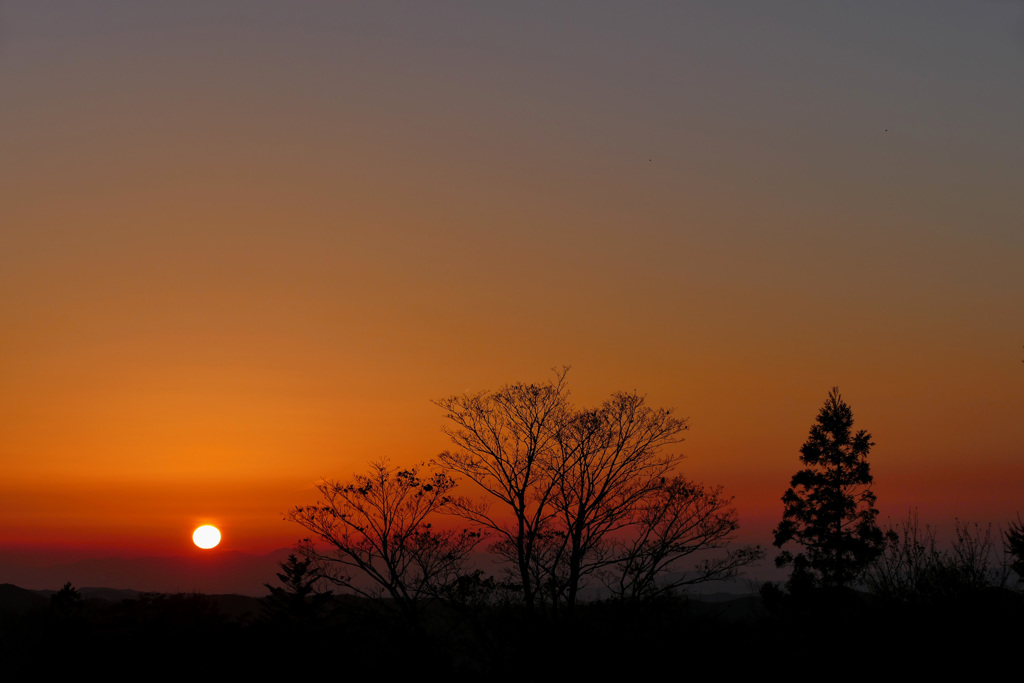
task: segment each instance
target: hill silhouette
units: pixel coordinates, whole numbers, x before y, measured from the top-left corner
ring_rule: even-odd
[[[255,555],[234,551],[215,551],[187,556],[126,558],[122,557],[93,558],[47,564],[31,563],[9,556],[0,558],[0,580],[28,588],[43,590],[60,586],[69,581],[78,586],[103,586],[140,592],[185,593],[234,593],[257,597],[266,595],[266,588],[262,585],[272,578],[280,563],[293,550],[281,549],[266,554]]]

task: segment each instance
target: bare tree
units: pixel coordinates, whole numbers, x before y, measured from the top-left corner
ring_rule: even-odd
[[[705,559],[687,571],[682,571],[682,562],[694,555],[726,547],[739,527],[738,516],[732,504],[733,498],[724,496],[721,486],[710,488],[691,482],[680,475],[663,481],[641,506],[635,522],[636,534],[624,544],[606,575],[606,584],[616,596],[625,599],[637,600],[671,592],[696,583],[734,578],[741,569],[763,559],[764,551],[760,546],[745,546],[718,556]],[[671,572],[675,572],[672,579],[660,580]]]
[[[1004,535],[1004,552],[1009,560],[1010,566],[1020,579],[1024,581],[1024,524],[1018,514],[1017,522],[1011,522],[1008,529]]]
[[[397,469],[381,461],[371,465],[369,475],[357,475],[347,484],[326,479],[317,486],[322,498],[316,505],[294,507],[286,517],[314,534],[319,542],[308,538],[299,546],[305,557],[313,562],[319,574],[335,584],[371,598],[385,593],[403,613],[415,617],[417,601],[423,597],[438,595],[461,574],[466,557],[480,540],[480,534],[466,531],[435,531],[428,520],[433,514],[443,511],[451,502],[450,493],[456,483],[444,473],[436,472],[421,477],[419,468]]]
[[[549,530],[552,512],[550,503],[554,482],[550,475],[550,466],[560,430],[565,424],[568,408],[565,378],[568,367],[555,372],[554,381],[538,384],[511,384],[491,393],[466,394],[433,401],[446,412],[451,425],[444,428],[456,448],[440,453],[438,460],[450,470],[467,478],[500,504],[498,511],[492,511],[489,505],[464,497],[451,500],[449,510],[493,532],[497,538],[493,549],[512,562],[527,606],[535,606],[536,588],[531,571],[538,543]]]
[[[487,503],[458,497],[447,509],[495,532],[494,551],[511,562],[526,605],[532,609],[540,602],[573,608],[586,578],[613,566],[629,575],[624,584],[637,598],[655,593],[658,577],[676,566],[674,562],[698,550],[722,547],[736,529],[735,514],[721,512],[727,506],[718,489],[711,493],[691,487],[684,497],[682,480],[672,478],[683,456],[663,450],[682,441],[688,423],[670,409],[651,409],[640,394],[619,392],[596,409],[577,410],[569,403],[563,367],[548,384],[510,384],[496,392],[459,396],[436,402],[454,425],[444,429],[457,447],[438,456],[444,466],[476,483],[491,500]],[[748,549],[704,565],[688,582],[723,577],[755,559],[760,551]],[[623,544],[621,536],[640,535],[634,545]]]
[[[682,455],[662,453],[664,446],[682,442],[682,433],[688,428],[686,420],[674,417],[671,409],[653,409],[645,405],[644,397],[634,393],[616,393],[599,408],[574,413],[559,433],[557,458],[552,467],[552,475],[555,483],[552,504],[565,535],[565,551],[560,558],[566,565],[563,597],[570,609],[574,607],[582,578],[612,561],[606,551],[606,538],[635,524],[637,515],[659,490],[666,477],[675,469]]]
[[[984,527],[955,520],[954,537],[948,547],[942,548],[938,544],[936,529],[929,525],[920,526],[917,512],[913,510],[897,529],[890,525],[885,534],[886,543],[883,551],[867,570],[865,580],[868,588],[877,595],[899,602],[916,603],[947,600],[991,587],[1007,586],[1011,565],[1005,553],[1000,557],[998,542],[1001,535],[993,532],[991,524]]]

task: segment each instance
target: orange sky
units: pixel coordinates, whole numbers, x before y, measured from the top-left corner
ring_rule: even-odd
[[[191,530],[202,522],[221,526],[226,548],[257,552],[290,545],[302,534],[280,518],[291,505],[309,502],[318,477],[344,477],[383,456],[404,464],[428,459],[447,446],[434,397],[550,378],[550,367],[570,363],[572,396],[588,406],[623,388],[691,417],[686,474],[734,493],[748,540],[767,544],[808,428],[833,384],[877,443],[870,457],[883,519],[919,505],[923,521],[1010,521],[1024,506],[1024,210],[1019,184],[1024,148],[1024,14],[1017,3],[860,3],[854,6],[698,2],[669,7],[587,3],[586,11],[547,4],[336,6],[330,3],[182,2],[160,8],[114,1],[92,10],[72,2],[3,4],[0,47],[0,548],[28,544],[160,554],[188,553]]]

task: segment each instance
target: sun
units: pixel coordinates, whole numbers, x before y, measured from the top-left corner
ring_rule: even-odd
[[[204,525],[195,529],[192,538],[196,546],[203,549],[209,549],[218,545],[221,539],[221,533],[216,527],[209,525]]]

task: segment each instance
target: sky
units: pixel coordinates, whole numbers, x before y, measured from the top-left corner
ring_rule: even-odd
[[[282,518],[289,507],[313,502],[320,477],[346,478],[382,457],[402,466],[429,460],[449,445],[436,398],[552,378],[551,368],[570,364],[569,385],[578,406],[595,406],[616,390],[636,391],[690,419],[684,474],[735,495],[744,540],[768,545],[810,424],[834,385],[875,442],[870,459],[882,521],[918,509],[922,520],[950,530],[953,519],[1006,525],[1024,508],[1024,206],[1020,193],[1024,153],[1024,3],[1012,1],[487,2],[47,1],[0,4],[0,551],[171,556],[192,553],[191,530],[203,522],[221,527],[224,549],[257,553],[291,546],[305,533]]]

